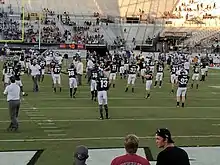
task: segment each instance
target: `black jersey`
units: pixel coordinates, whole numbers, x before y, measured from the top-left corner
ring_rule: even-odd
[[[116,73],[117,71],[117,64],[114,63],[110,65],[110,72],[112,73]]]
[[[178,78],[179,87],[184,87],[182,88],[187,87],[187,85],[189,81],[189,76],[187,75],[179,75]]]
[[[174,74],[176,74],[178,70],[179,70],[178,65],[171,65],[170,70],[171,75]]]
[[[123,60],[120,60],[119,62],[119,66],[124,66],[124,64],[125,64]]]
[[[30,56],[26,56],[25,59],[26,62],[30,62],[31,61],[31,57]]]
[[[153,80],[153,75],[152,71],[148,70],[145,72],[146,81],[151,80]]]
[[[159,73],[163,73],[164,69],[164,64],[158,64],[157,67],[157,72]]]
[[[100,91],[107,91],[109,88],[109,82],[108,78],[104,77],[99,77],[97,80],[97,90]]]
[[[44,61],[40,61],[40,65],[41,69],[45,69],[46,62]]]
[[[152,60],[149,61],[149,66],[153,67],[155,64],[156,63]]]
[[[195,74],[199,74],[200,70],[200,67],[198,66],[193,66],[193,73]]]
[[[20,68],[16,67],[14,69],[14,74],[15,80],[20,80],[21,72]]]
[[[140,71],[142,69],[144,69],[146,68],[146,63],[143,61],[142,60],[139,64]]]
[[[98,69],[93,69],[91,73],[91,79],[93,80],[97,80],[99,71]]]
[[[69,68],[68,71],[69,78],[76,78],[76,73],[77,75],[76,70],[75,68],[74,68]]]
[[[137,72],[138,66],[136,65],[129,65],[129,74],[136,74]]]
[[[21,54],[20,59],[20,61],[24,61],[25,59],[24,54]]]
[[[58,65],[56,65],[53,69],[53,73],[56,74],[60,74],[61,72],[61,67]]]
[[[14,71],[13,67],[9,66],[5,66],[4,69],[4,74],[11,75],[15,74],[14,73]]]

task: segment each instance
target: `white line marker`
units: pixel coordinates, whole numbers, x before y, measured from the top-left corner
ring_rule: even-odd
[[[0,142],[33,142],[40,141],[38,142],[49,141],[79,141],[96,140],[121,140],[125,138],[123,137],[89,137],[83,138],[84,137],[80,138],[62,138],[48,139],[50,138],[42,139],[11,139],[5,139],[0,140]],[[194,136],[187,135],[183,136],[171,136],[174,138],[197,138],[195,139],[204,138],[220,138],[220,135],[198,135]],[[146,136],[144,137],[138,137],[141,139],[155,139],[155,136]],[[67,134],[48,134],[48,136],[64,136]]]
[[[179,109],[174,106],[169,107],[161,106],[149,106],[151,107],[147,106],[111,106],[108,108],[115,109]],[[58,110],[56,109],[60,110],[64,109],[66,110],[83,109],[97,109],[97,106],[91,107],[85,107],[81,106],[83,107],[41,107],[36,109],[40,110],[38,109],[47,110]],[[186,107],[183,109],[219,109],[219,106],[213,107],[207,107],[201,106],[203,107]],[[31,109],[29,108],[20,108],[25,112],[26,112],[25,110]],[[0,108],[0,110],[9,109],[7,108]]]
[[[50,123],[46,122],[48,123],[36,123],[39,125],[55,125],[55,123]],[[31,120],[29,121],[34,121],[32,120]]]
[[[46,129],[57,129],[59,127],[53,126],[43,126],[39,128]]]
[[[45,115],[39,114],[26,114],[30,117],[45,117]]]
[[[66,136],[68,134],[48,134],[48,136],[52,136],[56,137],[61,136]]]
[[[212,124],[212,126],[220,126],[220,124]]]
[[[44,130],[44,132],[50,133],[55,132],[64,132],[64,130]]]
[[[29,118],[33,121],[38,120],[46,120],[48,118],[44,117],[31,117]]]
[[[39,125],[51,125],[56,124],[52,122],[102,122],[119,121],[166,121],[179,120],[183,121],[194,120],[205,120],[205,121],[209,120],[211,121],[220,120],[220,118],[190,118],[185,117],[181,118],[115,118],[107,120],[91,119],[75,119],[63,120],[58,119],[50,120],[22,120],[18,121],[21,123],[30,122],[38,122]],[[6,121],[0,121],[0,123],[7,123],[12,122],[8,120],[4,120]]]

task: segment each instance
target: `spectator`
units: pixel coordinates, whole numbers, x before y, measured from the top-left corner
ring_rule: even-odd
[[[138,149],[139,144],[139,140],[137,136],[135,135],[127,135],[125,138],[124,144],[126,152],[126,154],[115,158],[111,163],[111,165],[115,165],[130,164],[135,164],[146,165],[150,165],[149,161],[147,159],[140,156],[136,155],[136,153]]]
[[[76,150],[74,154],[74,159],[75,165],[86,165],[86,161],[88,158],[89,157],[88,152],[88,148],[85,146],[79,146],[75,148],[77,149]]]
[[[156,144],[158,148],[163,148],[164,150],[159,153],[157,157],[157,165],[190,165],[188,154],[182,149],[174,145],[174,141],[172,139],[171,134],[169,130],[165,128],[160,128],[162,129],[158,129],[156,133]]]

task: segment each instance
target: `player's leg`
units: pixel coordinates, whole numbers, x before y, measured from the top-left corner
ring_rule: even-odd
[[[201,76],[202,76],[200,81],[205,81],[205,69],[203,69],[205,68],[201,69]]]
[[[177,102],[176,106],[179,107],[180,103],[180,97],[182,92],[181,88],[178,87],[176,96],[177,98],[176,97],[177,101]]]
[[[23,84],[21,80],[16,80],[16,84],[20,87],[20,91],[21,91],[23,96],[27,96],[28,95],[24,92],[23,88]]]
[[[141,69],[141,73],[142,83],[144,83],[145,77],[144,78],[145,72],[145,70],[143,69]]]
[[[102,92],[104,91],[98,91],[98,102],[99,106],[100,118],[102,121],[104,119],[103,114],[103,101]]]
[[[134,88],[136,79],[136,75],[133,75],[132,78],[131,82],[132,86],[132,93],[134,93]]]
[[[113,89],[114,87],[115,89],[115,83],[116,77],[116,73],[113,73],[112,78]]]
[[[109,77],[109,81],[110,85],[110,87],[113,81],[113,73],[110,73]]]
[[[132,78],[131,74],[128,75],[128,76],[126,89],[125,90],[126,93],[128,90],[129,85],[131,84]]]
[[[158,72],[156,75],[156,77],[154,87],[154,89],[157,85],[157,81],[158,83],[160,76]]]
[[[73,95],[73,78],[69,78],[69,88],[70,96],[72,99]]]
[[[124,66],[121,66],[119,70],[120,76],[121,78],[121,80],[124,74]]]
[[[43,82],[44,81],[45,69],[42,69],[41,72],[41,82]]]
[[[195,78],[196,82],[196,89],[198,89],[199,85],[199,74],[197,74]]]
[[[56,92],[57,80],[57,76],[55,75],[53,75],[53,87],[55,94]]]
[[[75,99],[75,95],[77,91],[77,87],[78,87],[76,78],[73,78],[73,85],[74,89],[73,96]]]
[[[150,97],[150,93],[152,82],[152,80],[148,80],[147,82],[146,80],[146,94],[145,98],[148,99]]]
[[[94,80],[91,80],[90,86],[91,96],[91,100],[95,99],[94,98],[94,97],[95,85],[94,87],[95,83],[94,85]]]
[[[186,106],[185,105],[185,102],[187,89],[188,88],[184,88],[182,91],[182,107]]]
[[[163,74],[164,73],[161,73],[159,79],[160,80],[159,87],[160,89],[162,86]]]
[[[194,86],[194,83],[196,76],[197,75],[193,74],[192,79],[191,88],[195,87]]]
[[[57,82],[59,87],[60,93],[62,91],[61,80],[61,75],[59,74],[57,78]]]
[[[105,114],[106,119],[109,119],[109,114],[107,100],[107,91],[103,91],[103,103],[105,111],[105,113],[106,115]]]
[[[175,81],[175,75],[173,73],[171,76],[170,82],[171,80],[171,93],[174,93]]]

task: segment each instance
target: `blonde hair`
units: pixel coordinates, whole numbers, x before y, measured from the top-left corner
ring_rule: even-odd
[[[125,137],[124,145],[127,152],[127,153],[131,154],[135,154],[137,151],[139,143],[139,139],[136,135],[132,134],[128,135]]]

